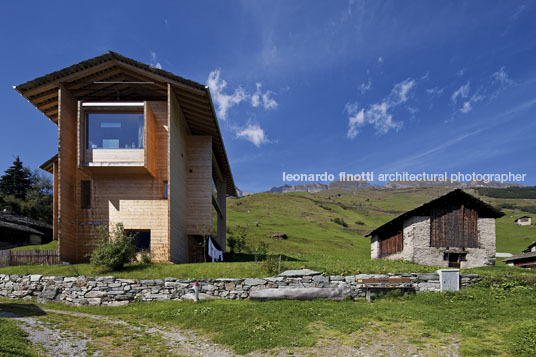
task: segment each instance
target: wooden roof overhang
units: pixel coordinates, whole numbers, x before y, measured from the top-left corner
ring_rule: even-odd
[[[52,174],[53,174],[53,166],[58,160],[58,154],[56,154],[44,163],[42,165],[38,166],[43,170]]]
[[[232,196],[237,195],[235,186],[209,89],[203,85],[110,51],[103,55],[76,64],[16,86],[14,88],[57,125],[58,117],[58,89],[62,86],[66,88],[76,100],[80,100],[96,102],[100,101],[113,102],[167,100],[168,92],[168,83],[172,87],[182,110],[192,135],[211,135],[213,144],[213,151],[218,165],[226,184],[226,194]]]
[[[504,214],[485,202],[467,193],[460,189],[455,189],[446,194],[424,204],[412,210],[408,211],[379,227],[364,236],[371,237],[375,235],[379,236],[402,229],[403,223],[412,216],[429,216],[432,208],[440,206],[465,205],[465,207],[471,208],[478,212],[479,217],[484,218],[499,218],[505,215]]]

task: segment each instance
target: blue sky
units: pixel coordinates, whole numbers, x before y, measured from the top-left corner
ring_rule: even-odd
[[[398,171],[418,172],[515,173],[527,174],[525,184],[536,185],[534,157],[536,150],[536,4],[531,1],[411,1],[262,1],[128,2],[17,1],[4,3],[0,15],[0,43],[3,53],[0,67],[2,112],[0,170],[7,168],[17,154],[28,165],[36,167],[55,153],[57,145],[56,126],[15,91],[12,86],[111,50],[198,82],[208,84],[211,89],[227,151],[237,186],[244,190],[258,192],[283,184],[282,173],[328,173],[373,171],[377,174]]]

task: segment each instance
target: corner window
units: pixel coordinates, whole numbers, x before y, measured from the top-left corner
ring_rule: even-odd
[[[144,149],[144,117],[143,113],[93,113],[91,112],[87,114],[87,149]]]
[[[86,102],[82,104],[85,114],[85,145],[88,150],[101,149],[143,149],[145,144],[144,141],[144,102],[128,103],[92,103]]]

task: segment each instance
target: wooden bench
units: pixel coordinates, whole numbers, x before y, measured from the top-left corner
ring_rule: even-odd
[[[408,292],[414,289],[410,278],[373,278],[369,279],[357,279],[356,282],[362,284],[365,291],[365,296],[367,301],[371,303],[371,290],[385,290],[400,289],[401,293],[405,296],[409,293]]]

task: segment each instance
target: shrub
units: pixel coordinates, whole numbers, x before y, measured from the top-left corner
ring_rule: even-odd
[[[227,246],[229,247],[230,251],[231,254],[235,254],[235,251],[237,242],[236,238],[232,236],[228,236],[227,239]]]
[[[128,263],[135,259],[136,255],[136,249],[133,243],[134,237],[126,235],[122,223],[117,223],[111,235],[107,226],[100,226],[98,227],[100,239],[92,253],[90,255],[90,263],[95,266],[102,267],[113,270],[121,270]]]
[[[268,246],[267,244],[263,242],[259,242],[259,243],[253,246],[250,250],[253,255],[254,255],[255,261],[265,260],[268,250]]]
[[[267,255],[265,260],[262,265],[265,270],[270,274],[278,274],[280,273],[282,268],[281,261],[281,255]],[[285,269],[283,266],[283,270]]]
[[[151,255],[150,250],[144,250],[146,249],[142,250],[141,249],[139,259],[140,263],[144,265],[148,265],[152,263],[152,259]]]
[[[334,219],[332,219],[332,223],[333,222],[346,228],[347,226],[348,228],[348,224],[344,221],[344,219],[337,217]]]
[[[227,239],[227,243],[229,246],[230,252],[231,254],[240,253],[245,250],[246,250],[247,246],[247,241],[246,232],[245,228],[242,227],[238,227],[238,232],[234,235],[228,237]]]

